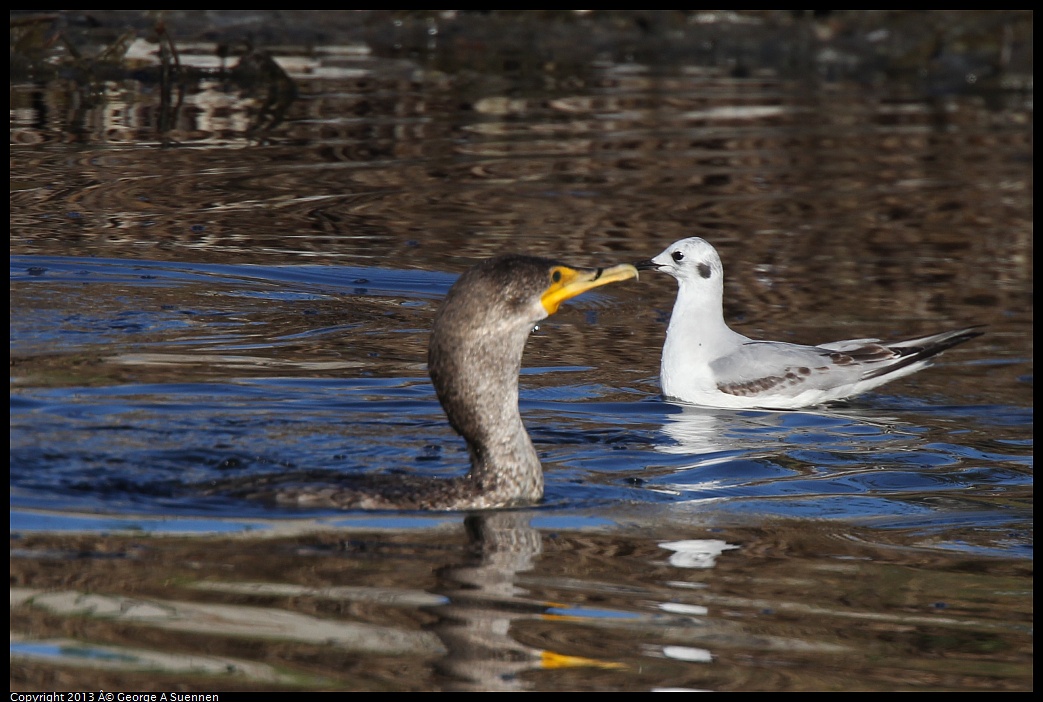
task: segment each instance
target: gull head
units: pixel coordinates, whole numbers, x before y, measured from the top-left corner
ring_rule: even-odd
[[[694,285],[701,287],[723,287],[723,268],[719,255],[711,244],[699,237],[691,237],[674,242],[665,250],[653,258],[634,264],[639,270],[652,269],[667,273],[677,279],[682,286]]]

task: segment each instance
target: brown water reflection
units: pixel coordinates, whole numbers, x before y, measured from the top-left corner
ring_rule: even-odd
[[[865,534],[784,522],[754,529],[694,529],[688,534],[643,524],[639,533],[547,532],[529,527],[530,514],[509,512],[476,516],[428,531],[392,532],[352,529],[265,538],[199,539],[177,537],[29,536],[19,541],[12,569],[12,631],[31,632],[35,640],[101,642],[129,661],[153,655],[152,663],[100,666],[89,679],[106,690],[245,689],[303,686],[324,689],[620,689],[678,688],[727,690],[924,689],[1022,689],[1021,669],[1031,664],[1031,602],[1020,593],[1031,575],[1031,564],[950,556]],[[45,690],[60,684],[49,667],[17,656],[12,659],[12,686]],[[68,579],[68,564],[76,564],[77,578]],[[185,667],[179,656],[197,659]]]
[[[849,84],[810,85],[774,76],[735,78],[725,70],[678,67],[672,76],[644,67],[591,66],[580,85],[551,86],[537,96],[504,98],[502,81],[413,69],[365,55],[345,58],[335,53],[327,58],[340,68],[329,77],[312,65],[293,75],[300,91],[283,127],[259,145],[243,133],[231,140],[204,108],[223,94],[221,114],[242,113],[241,125],[257,107],[254,101],[215,79],[187,86],[186,102],[200,106],[167,134],[178,147],[157,150],[148,102],[135,95],[135,84],[105,85],[78,144],[60,144],[66,131],[63,83],[12,85],[12,252],[227,261],[390,263],[397,267],[454,268],[507,247],[576,256],[604,253],[644,256],[683,236],[703,234],[723,250],[737,300],[757,292],[756,277],[771,278],[772,296],[803,280],[812,299],[777,300],[783,307],[823,304],[846,319],[863,306],[865,290],[910,310],[974,319],[994,304],[1024,306],[996,281],[1023,281],[1031,267],[1031,113],[1011,95],[1007,110],[990,110],[977,95],[948,94],[925,100],[900,86],[871,89]],[[957,282],[971,309],[948,309],[924,283]],[[823,281],[848,288],[830,297],[821,295]]]
[[[702,502],[611,504],[579,514],[557,507],[378,529],[359,519],[302,521],[284,513],[228,535],[166,536],[115,505],[105,514],[144,529],[140,535],[96,523],[12,534],[12,689],[405,689],[1024,690],[1032,688],[1030,517],[988,528],[959,513],[1022,513],[1032,501],[1031,484],[995,479],[988,469],[1031,472],[1032,426],[983,424],[931,409],[951,403],[1032,410],[1032,168],[1031,13],[840,13],[818,18],[771,13],[542,15],[543,26],[503,13],[202,14],[184,11],[164,14],[166,35],[156,35],[156,15],[99,12],[99,25],[70,12],[31,20],[31,32],[12,38],[10,246],[12,255],[244,266],[274,266],[335,265],[357,270],[457,274],[474,260],[510,249],[599,264],[646,258],[680,237],[703,235],[720,250],[727,274],[727,315],[744,334],[806,343],[865,336],[910,336],[981,322],[989,334],[894,391],[926,409],[903,420],[923,430],[898,455],[961,441],[966,470],[984,476],[980,489],[895,497],[952,506],[951,523],[868,529],[823,515],[789,520],[716,512]],[[46,390],[275,378],[421,378],[434,295],[375,295],[307,287],[310,297],[278,303],[224,280],[202,279],[149,292],[127,281],[36,288],[12,279],[12,400]],[[639,283],[563,311],[528,346],[526,368],[580,367],[567,381],[546,372],[525,376],[526,389],[592,385],[606,404],[651,399],[674,282],[645,274]],[[97,350],[18,336],[42,307],[63,320],[58,330],[130,313],[200,311],[197,335],[225,328],[227,346],[169,325]],[[723,456],[721,417],[681,425],[678,434],[705,433]],[[533,429],[542,452],[556,451],[553,417]],[[681,468],[665,459],[640,477],[652,481]],[[621,434],[651,421],[638,407]],[[818,480],[811,459],[793,470]],[[583,341],[611,338],[600,354]]]

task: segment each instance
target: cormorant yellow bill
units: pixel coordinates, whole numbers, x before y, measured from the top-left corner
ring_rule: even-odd
[[[550,272],[550,285],[541,296],[541,303],[548,314],[555,314],[561,303],[590,289],[614,282],[638,277],[638,270],[631,264],[620,264],[609,268],[587,269],[575,269],[562,265],[554,266]]]

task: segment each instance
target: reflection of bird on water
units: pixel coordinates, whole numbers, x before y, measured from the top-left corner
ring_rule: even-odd
[[[342,485],[280,488],[251,495],[304,506],[373,509],[410,509],[453,510],[494,508],[537,502],[543,496],[543,475],[538,456],[523,424],[518,405],[518,379],[525,342],[535,324],[556,311],[562,302],[596,286],[637,277],[637,270],[628,263],[601,269],[575,269],[544,258],[509,254],[482,261],[463,274],[451,288],[435,316],[429,347],[428,364],[431,379],[452,427],[467,440],[472,465],[467,475],[446,479],[381,476]]]
[[[637,264],[637,268],[662,270],[678,280],[678,291],[661,359],[661,385],[664,396],[709,407],[795,409],[853,396],[928,366],[930,357],[982,333],[971,327],[893,343],[881,343],[875,339],[846,340],[813,346],[750,339],[729,329],[723,317],[723,268],[716,250],[705,240],[695,237],[677,241],[656,257]]]

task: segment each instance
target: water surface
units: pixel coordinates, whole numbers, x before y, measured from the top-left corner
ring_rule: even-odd
[[[59,47],[11,81],[11,689],[186,689],[1030,690],[1032,686],[1032,103],[1015,69],[970,82],[938,64],[908,76],[869,61],[839,65],[786,41],[813,26],[760,17],[748,41],[814,58],[804,70],[741,51],[736,18],[717,17],[723,54],[708,62],[694,24],[662,34],[661,58],[618,25],[609,47],[634,39],[633,51],[588,53],[611,24],[593,23],[573,53],[550,40],[567,28],[556,23],[535,47],[559,60],[510,62],[490,47],[490,19],[368,14],[360,25],[333,14],[321,42],[274,41],[268,53],[215,59],[215,41],[190,13],[169,18],[184,76],[172,84],[154,76],[162,40],[144,19],[120,69],[84,76]],[[229,496],[213,486],[283,473],[455,475],[466,468],[466,448],[447,424],[425,373],[427,335],[438,302],[461,271],[483,257],[512,249],[594,266],[641,259],[690,234],[710,239],[725,260],[727,318],[745,335],[808,343],[861,336],[904,337],[986,323],[986,335],[946,353],[935,367],[843,404],[801,412],[707,410],[661,400],[655,377],[675,284],[652,273],[575,298],[530,336],[523,365],[520,408],[546,470],[546,500],[532,508],[471,515],[293,510]],[[65,15],[68,41],[112,44],[98,34],[126,16],[89,31]],[[1018,15],[994,34],[1018,48]],[[238,60],[265,68],[259,79],[230,69]],[[820,49],[844,47],[819,24]]]

